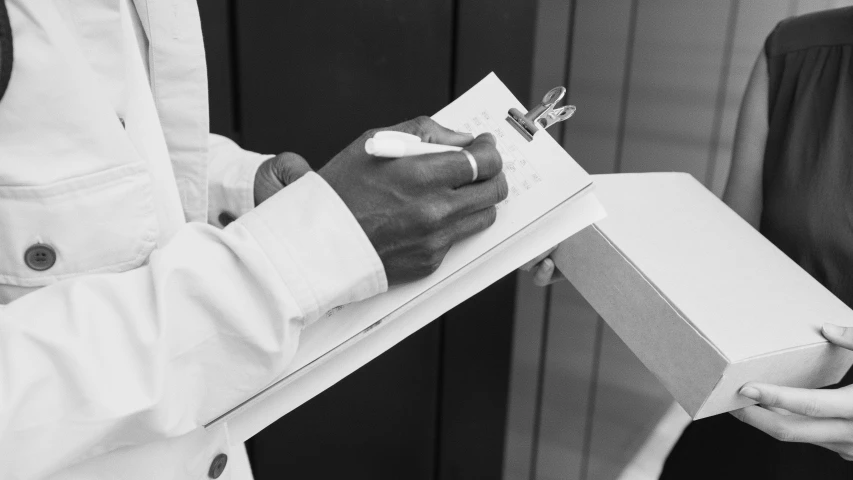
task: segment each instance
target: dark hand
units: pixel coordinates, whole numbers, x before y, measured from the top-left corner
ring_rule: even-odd
[[[264,201],[286,186],[294,182],[306,173],[312,170],[308,163],[300,156],[291,152],[286,152],[266,160],[259,168],[255,175],[254,188],[254,201],[256,206]]]
[[[506,198],[508,189],[505,177],[501,172],[502,161],[495,147],[495,139],[488,133],[475,138],[448,130],[425,116],[388,128],[420,136],[423,141],[465,147],[477,160],[479,173],[477,182],[471,183],[472,169],[465,156],[458,152],[424,155],[395,159],[376,158],[365,153],[364,144],[377,130],[368,131],[335,157],[318,172],[338,194],[349,208],[372,243],[383,263],[389,284],[396,284],[427,276],[438,268],[452,244],[490,226],[496,219],[495,205]]]

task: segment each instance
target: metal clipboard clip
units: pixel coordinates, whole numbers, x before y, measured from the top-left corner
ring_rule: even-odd
[[[512,108],[508,111],[507,122],[511,125],[528,141],[532,141],[534,136],[538,131],[546,129],[554,124],[568,119],[575,113],[576,107],[572,105],[567,105],[558,108],[554,108],[556,104],[560,102],[565,95],[566,91],[564,87],[560,86],[552,89],[544,96],[542,102],[538,105],[530,110],[526,115],[521,113],[518,109]]]

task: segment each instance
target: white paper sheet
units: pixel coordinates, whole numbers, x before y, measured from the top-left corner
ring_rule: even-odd
[[[268,424],[325,389],[421,327],[552,246],[604,216],[603,210],[595,197],[590,194],[591,178],[547,133],[538,133],[530,143],[524,139],[504,120],[510,107],[526,111],[494,74],[491,74],[432,118],[450,128],[478,133],[489,130],[496,136],[510,188],[510,197],[499,206],[497,221],[490,228],[454,246],[448,253],[442,265],[433,275],[421,280],[392,288],[386,293],[364,301],[334,309],[303,331],[298,351],[285,372],[271,386],[211,423],[230,422],[233,439],[248,438]],[[246,426],[238,427],[243,434],[236,436],[235,421]],[[352,348],[359,343],[365,343],[364,348]],[[325,374],[316,373],[321,365]]]

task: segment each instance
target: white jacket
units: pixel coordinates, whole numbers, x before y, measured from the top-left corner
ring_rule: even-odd
[[[208,135],[206,72],[196,0],[61,0],[6,0],[14,39],[14,65],[7,92],[0,102],[0,478],[204,479],[231,449],[226,426],[208,430],[200,427],[264,386],[283,369],[296,350],[301,329],[332,307],[372,296],[388,288],[381,261],[346,206],[317,174],[309,174],[253,210],[252,187],[256,168],[265,157],[240,150],[230,141]],[[127,76],[116,92],[106,87],[102,77],[107,70]],[[241,217],[223,230],[211,225],[224,210]],[[143,30],[143,45],[133,38],[132,20]],[[217,478],[230,478],[233,462]]]

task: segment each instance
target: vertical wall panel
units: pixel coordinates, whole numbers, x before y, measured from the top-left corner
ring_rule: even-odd
[[[533,60],[534,37],[533,33],[536,22],[536,2],[525,0],[458,0],[458,17],[455,66],[454,96],[460,95],[493,70],[522,103],[528,104]]]
[[[476,478],[498,479],[502,476],[507,416],[507,395],[509,390],[514,303],[516,288],[516,275],[510,274],[447,313],[444,318],[441,375],[440,379],[437,454],[438,479],[447,480]]]
[[[800,15],[826,9],[833,7],[833,0],[797,0],[797,4],[796,15]]]
[[[565,125],[564,147],[589,173],[610,173],[614,171],[616,146],[614,139],[618,128],[627,42],[630,2],[623,0],[578,0],[575,16],[574,44],[572,48],[572,66],[569,77],[570,83],[569,101],[578,107],[577,113]]]
[[[503,475],[503,480],[522,480],[528,478],[531,467],[534,445],[538,440],[536,425],[538,403],[540,356],[545,309],[546,289],[534,286],[532,272],[519,272],[516,296],[514,320],[510,391],[509,391]]]
[[[541,0],[538,2],[531,86],[531,101],[535,102],[541,99],[545,92],[558,85],[565,85],[568,56],[568,47],[570,35],[570,12],[573,0]]]
[[[590,387],[593,380],[591,375],[596,326],[598,315],[569,283],[562,283],[552,287],[547,350],[539,432],[536,472],[536,479],[562,480],[580,478],[586,448],[584,444],[588,420],[587,416]]]
[[[235,69],[231,49],[231,19],[229,13],[229,6],[230,0],[199,0],[198,4],[203,31],[207,66],[209,101],[210,127],[211,132],[227,136],[236,140],[236,120],[234,112],[235,92],[233,81]]]
[[[545,305],[547,289],[533,286],[531,273],[519,273],[514,321],[511,378],[508,405],[503,478],[507,480],[520,480],[529,478],[536,466],[532,463],[539,445],[541,378],[543,328],[547,328],[544,316],[548,313]],[[568,47],[570,35],[570,12],[572,1],[560,0],[539,0],[536,11],[536,29],[534,39],[530,101],[535,103],[552,87],[565,84],[568,58]],[[559,139],[560,131],[555,128],[550,133]]]
[[[671,396],[654,376],[642,364],[612,330],[605,323],[603,331],[600,362],[597,382],[596,401],[587,474],[585,478],[591,480],[612,480],[618,478],[620,473],[641,447],[661,416],[668,410],[672,402]]]
[[[739,0],[738,5],[737,22],[734,35],[732,54],[729,65],[729,73],[726,85],[726,93],[722,114],[722,120],[716,155],[713,164],[709,166],[710,172],[709,186],[716,195],[721,196],[729,173],[734,136],[740,104],[750,73],[758,55],[762,52],[764,40],[779,21],[788,15],[789,5],[778,0]]]
[[[592,365],[597,315],[570,284],[559,284],[552,287],[544,377],[540,409],[538,449],[534,451],[536,479],[581,479],[585,453],[588,449],[584,442],[588,425],[589,394],[592,382]],[[567,151],[591,173],[612,172],[616,162],[614,138],[618,129],[627,43],[630,3],[618,0],[578,0],[575,7],[572,37],[568,100],[579,108],[577,114],[565,124],[563,143]],[[543,62],[566,61],[557,57],[561,42],[544,40],[540,48],[546,52]],[[568,22],[568,10],[552,9],[548,15],[566,15],[564,22]]]
[[[654,0],[640,2],[635,42],[635,47],[624,151],[622,161],[625,172],[662,171],[686,171],[701,180],[705,174],[724,44],[730,1],[678,0]]]
[[[317,169],[368,128],[389,125],[420,115],[431,114],[443,107],[451,97],[453,4],[451,0],[413,0],[391,3],[377,0],[350,2],[319,0],[308,2],[270,2],[235,0],[239,38],[238,52],[242,137],[245,147],[264,152],[294,151],[304,156]]]
[[[507,398],[510,387],[510,374],[516,275],[510,274],[446,314],[444,324],[440,401],[438,456],[438,479],[501,478],[502,474],[508,409]],[[452,77],[453,97],[460,95],[493,70],[522,103],[528,103],[531,84],[536,3],[525,0],[461,0],[456,2],[454,59]]]

